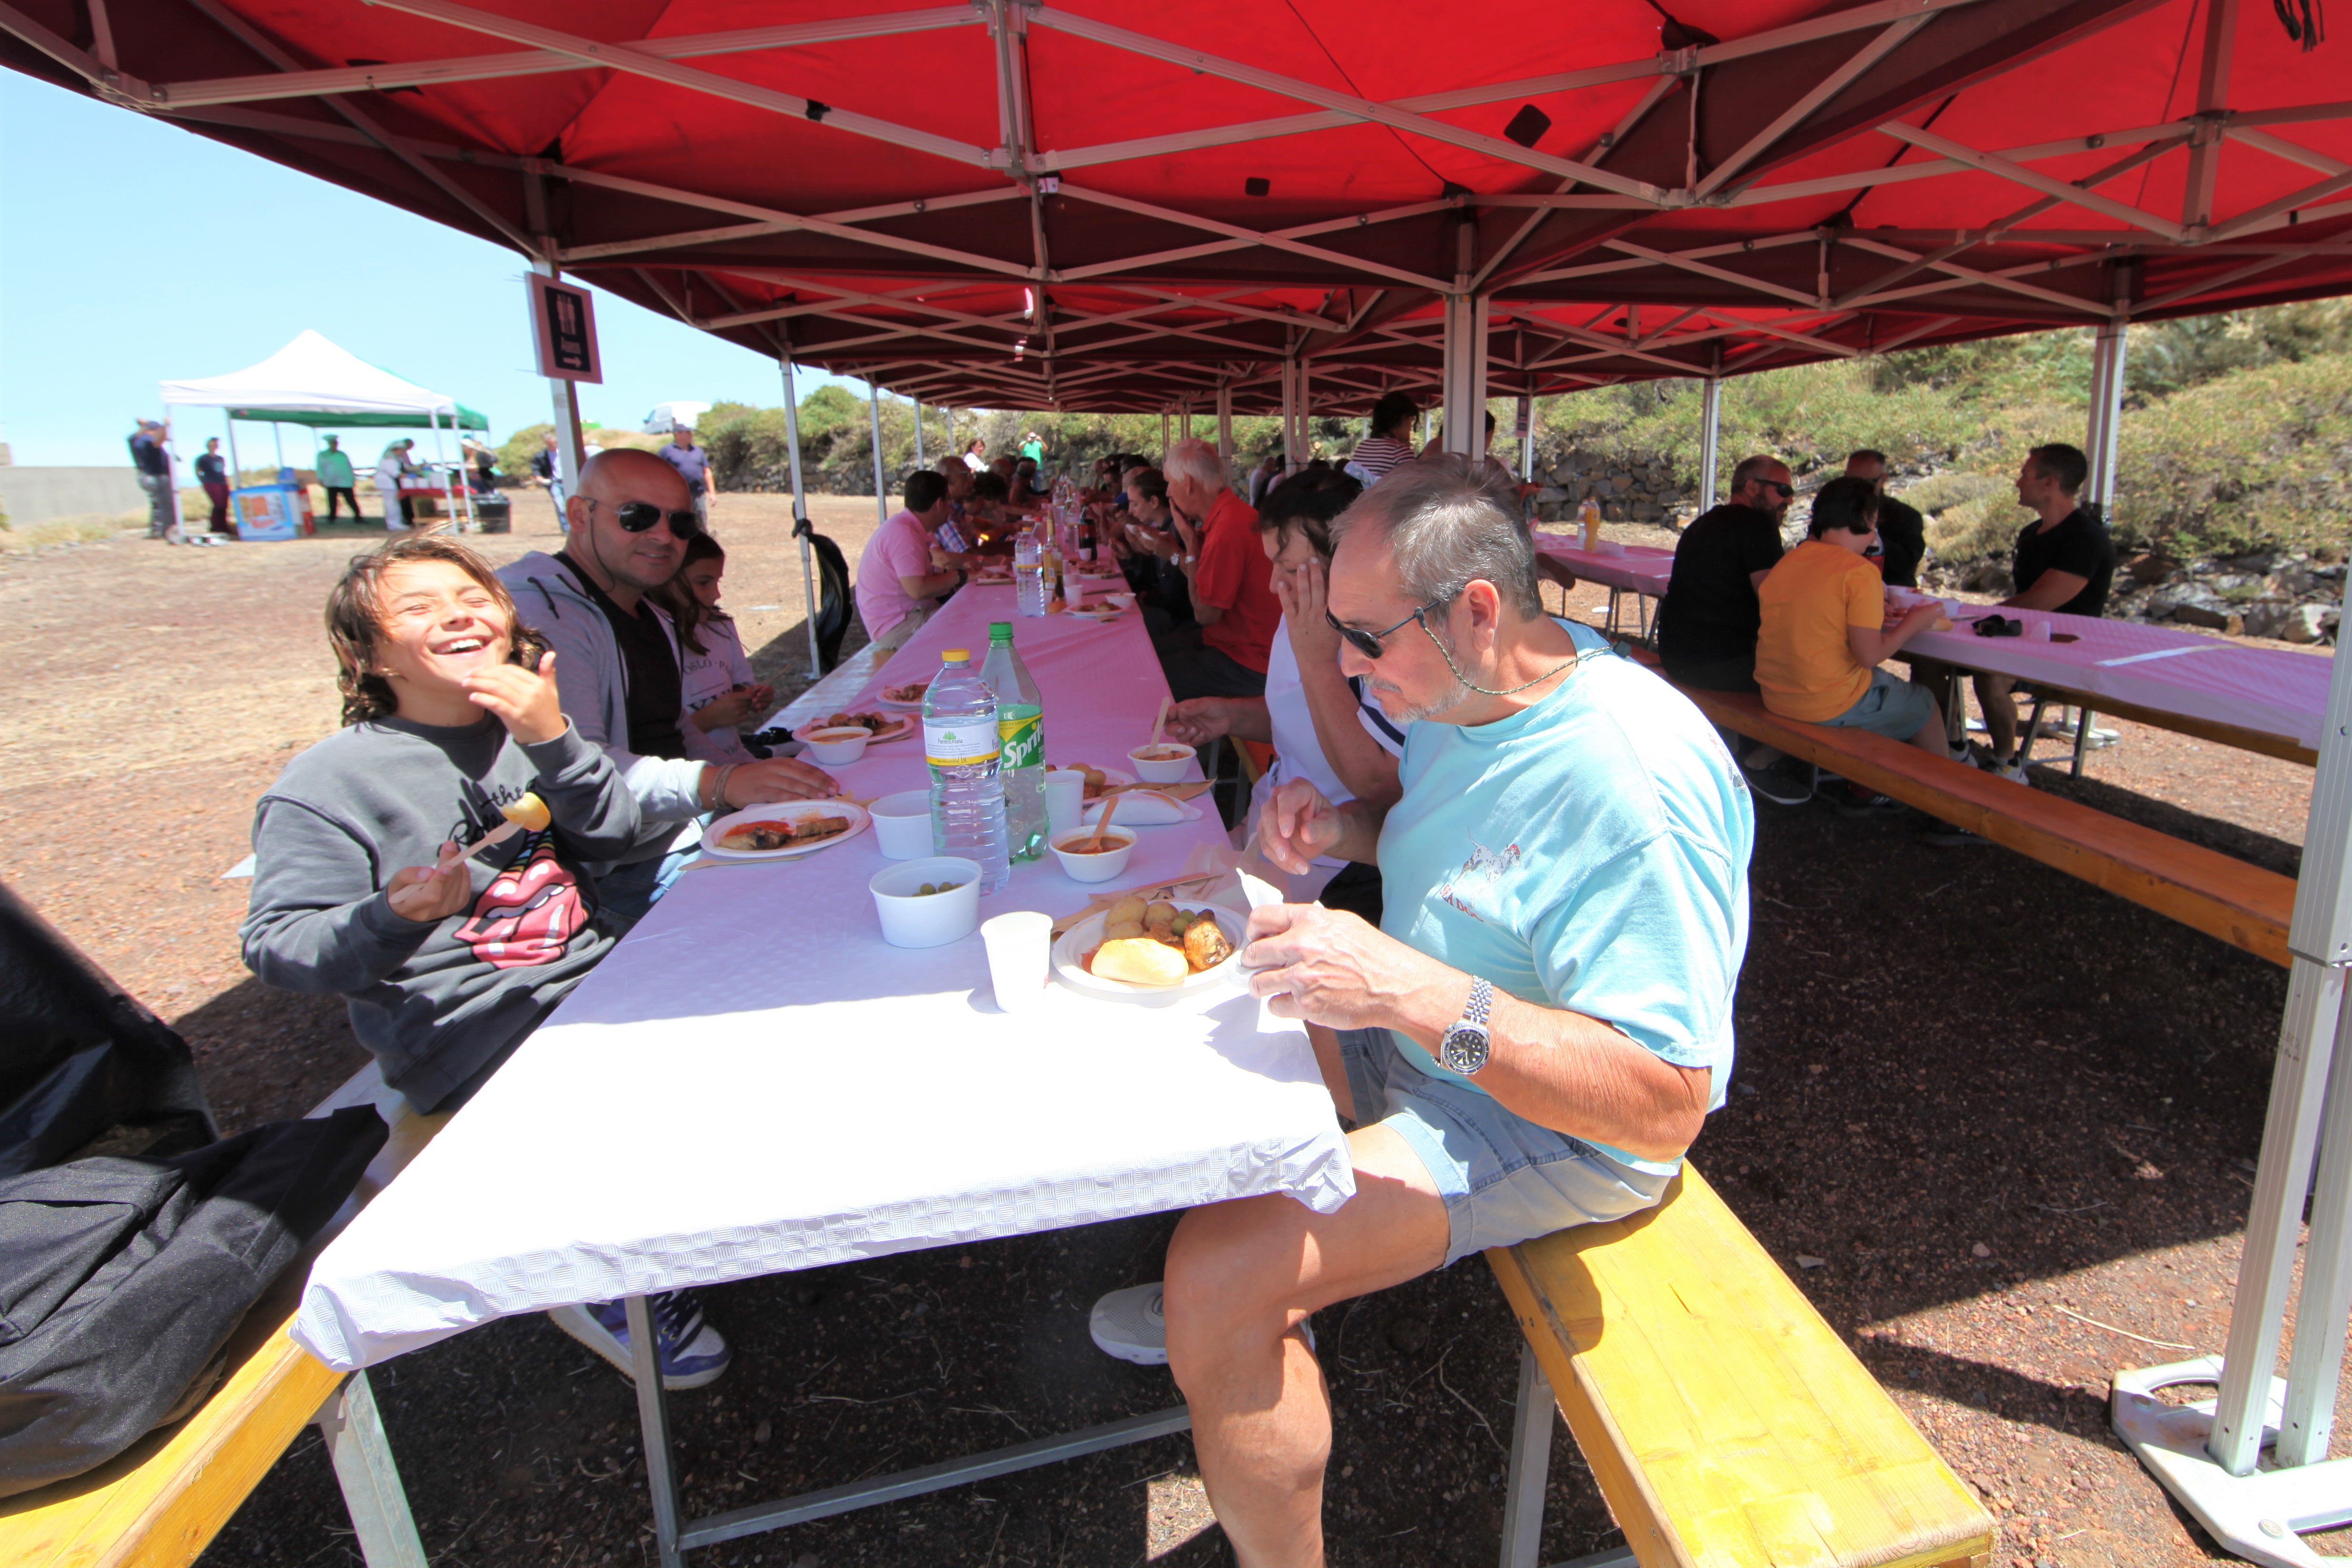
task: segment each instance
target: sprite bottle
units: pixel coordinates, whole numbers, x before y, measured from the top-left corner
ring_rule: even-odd
[[[1013,622],[998,622],[991,623],[991,646],[980,676],[994,693],[1001,745],[1000,772],[1005,793],[1006,843],[1010,858],[1015,862],[1037,859],[1044,852],[1048,827],[1045,800],[1041,694],[1014,649]]]

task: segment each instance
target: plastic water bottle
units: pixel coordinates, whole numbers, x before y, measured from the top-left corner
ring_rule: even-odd
[[[991,623],[991,647],[981,674],[995,696],[1001,750],[999,768],[1004,785],[1008,854],[1013,861],[1034,860],[1044,852],[1047,826],[1044,788],[1041,694],[1014,649],[1013,622],[998,622]]]
[[[980,890],[983,895],[1000,890],[1009,879],[1004,789],[999,777],[1001,745],[995,698],[981,673],[971,669],[968,649],[943,650],[943,665],[927,690],[923,708],[924,747],[929,769],[929,810],[934,853],[968,858],[981,865]]]
[[[1043,544],[1034,529],[1024,528],[1017,538],[1014,560],[1017,614],[1026,617],[1044,617],[1047,612],[1047,591]]]

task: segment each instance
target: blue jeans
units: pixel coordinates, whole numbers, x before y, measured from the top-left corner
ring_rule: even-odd
[[[1445,1264],[1491,1247],[1511,1245],[1574,1226],[1612,1220],[1655,1205],[1673,1177],[1624,1166],[1592,1145],[1520,1118],[1475,1088],[1421,1071],[1406,1061],[1388,1030],[1340,1030],[1339,1037],[1359,1127],[1379,1123],[1398,1133],[1427,1168],[1448,1211],[1450,1235]]]
[[[698,841],[694,845],[645,860],[620,864],[595,881],[603,913],[614,921],[616,932],[625,933],[657,903],[686,868],[700,852]]]

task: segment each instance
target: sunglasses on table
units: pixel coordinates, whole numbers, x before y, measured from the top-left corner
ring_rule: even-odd
[[[699,517],[691,508],[667,511],[652,502],[630,501],[613,507],[617,520],[625,532],[635,534],[648,531],[658,521],[666,519],[673,535],[682,540],[698,535],[702,530]],[[584,497],[592,507],[604,504],[593,497]]]
[[[1419,622],[1427,633],[1426,613],[1448,601],[1440,598],[1423,605],[1388,629],[1376,632],[1348,626],[1339,622],[1327,608],[1324,615],[1328,626],[1351,646],[1369,659],[1376,661],[1384,655],[1383,639],[1395,633],[1407,624]]]

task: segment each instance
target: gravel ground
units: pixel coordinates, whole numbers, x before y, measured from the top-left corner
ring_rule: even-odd
[[[2221,1348],[2284,981],[2279,969],[2006,852],[1927,847],[1918,819],[1846,820],[1817,806],[1761,809],[1735,1092],[1694,1156],[1743,1218],[2003,1522],[1998,1564],[2184,1564],[2214,1561],[2212,1548],[2107,1433],[2104,1398],[2112,1369]],[[194,551],[128,538],[0,558],[0,848],[9,882],[188,1037],[226,1127],[300,1113],[362,1061],[334,1006],[268,991],[243,973],[234,945],[246,884],[218,875],[244,856],[252,798],[336,716],[317,609],[340,562],[366,535]],[[1099,1291],[1155,1277],[1171,1218],[1154,1218],[712,1289],[706,1301],[739,1348],[728,1380],[672,1402],[689,1514],[699,1514],[1172,1404],[1167,1375],[1102,1359],[1087,1342],[1084,1311]],[[437,1565],[650,1562],[627,1384],[536,1316],[491,1325],[383,1368],[376,1389],[429,1553]],[[1484,1266],[1474,1263],[1322,1314],[1338,1427],[1328,1507],[1334,1561],[1360,1564],[1487,1563],[1494,1551],[1517,1332]],[[695,1563],[1204,1564],[1228,1560],[1180,1437],[733,1543]],[[2126,724],[2079,783],[2042,769],[2037,783],[2290,873],[2298,857],[2309,770]],[[357,1563],[323,1451],[306,1434],[206,1552],[207,1565]],[[802,582],[778,498],[725,496],[714,521],[732,551],[728,591],[763,676],[794,686]],[[1565,1430],[1556,1439],[1544,1559],[1574,1558],[1618,1539]],[[817,519],[854,559],[875,519],[871,499],[818,497]],[[482,541],[501,559],[556,542],[527,497],[514,535]],[[92,855],[89,825],[129,821],[141,833]]]

